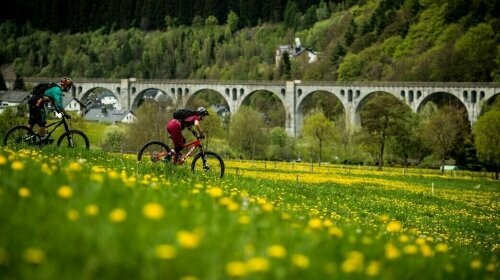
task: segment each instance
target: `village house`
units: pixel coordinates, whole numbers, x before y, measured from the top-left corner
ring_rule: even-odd
[[[79,115],[83,115],[85,112],[85,108],[84,104],[74,97],[70,96],[64,96],[63,99],[63,106],[65,111],[69,113],[70,112],[75,112]],[[61,114],[54,111],[55,116],[59,118],[61,117]]]
[[[137,121],[137,117],[132,111],[122,110],[111,110],[106,107],[100,108],[92,108],[84,115],[84,119],[90,121],[94,121],[108,123],[133,123]]]
[[[15,107],[22,104],[27,104],[27,102],[30,97],[30,93],[26,91],[0,91],[0,113],[1,113],[8,107]]]
[[[309,48],[305,48],[301,46],[300,39],[296,37],[295,42],[295,46],[289,45],[281,45],[276,49],[275,60],[275,66],[278,67],[285,52],[289,54],[290,61],[298,61],[300,65],[306,64],[310,64],[318,61],[318,53]]]

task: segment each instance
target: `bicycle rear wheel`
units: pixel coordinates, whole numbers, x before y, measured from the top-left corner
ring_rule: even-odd
[[[207,177],[222,178],[224,174],[225,168],[224,162],[221,157],[217,154],[213,152],[208,151],[206,152],[201,152],[197,154],[194,158],[192,162],[191,168],[194,173],[198,173],[202,174]]]
[[[161,153],[170,151],[170,149],[165,143],[158,141],[150,141],[142,146],[140,150],[138,151],[137,158],[138,161],[147,162],[157,162],[159,159],[155,156]]]
[[[63,145],[68,147],[69,148],[80,148],[89,149],[90,144],[88,138],[82,131],[76,130],[69,130],[61,135],[58,140],[57,142],[57,146],[59,146]]]
[[[37,141],[37,135],[33,131],[33,130],[26,126],[15,126],[9,130],[6,134],[3,139],[3,145],[7,147],[20,147],[34,145]]]

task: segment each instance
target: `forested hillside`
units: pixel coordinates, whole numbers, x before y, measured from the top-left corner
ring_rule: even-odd
[[[115,1],[67,1],[18,1],[2,4],[0,32],[0,64],[21,76],[43,76],[54,77],[62,75],[95,78],[121,78],[125,77],[175,79],[193,78],[197,79],[278,80],[290,79],[319,80],[467,81],[480,82],[500,81],[499,20],[500,1],[473,0],[404,0],[328,1],[190,1]],[[300,38],[304,47],[312,49],[319,54],[319,62],[306,64],[291,60],[290,65],[275,66],[275,50],[280,45],[294,44],[295,37]]]

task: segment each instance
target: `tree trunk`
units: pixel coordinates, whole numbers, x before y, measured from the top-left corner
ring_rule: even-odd
[[[319,166],[321,166],[322,150],[322,142],[320,139],[319,144]]]
[[[382,142],[380,147],[380,151],[378,167],[378,171],[382,171],[383,161],[384,148],[385,148],[384,142]]]
[[[441,160],[441,175],[445,174],[444,173],[445,160],[443,157]]]

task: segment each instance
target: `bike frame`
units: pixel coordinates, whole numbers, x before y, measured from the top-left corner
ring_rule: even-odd
[[[193,152],[196,148],[199,148],[201,152],[204,152],[203,145],[202,147],[201,139],[196,133],[196,132],[191,129],[188,128],[193,134],[196,138],[197,139],[183,145],[183,149],[190,147],[191,147],[187,152],[187,153],[182,156],[181,159],[184,162]],[[159,157],[162,157],[168,155],[168,153],[171,151],[166,151],[158,154]]]
[[[182,158],[182,160],[186,161],[184,160],[188,157],[189,157],[196,148],[200,148],[200,149],[203,153],[203,149],[200,138],[196,140],[192,141],[184,145],[183,144],[183,148],[186,148],[192,146],[188,151]]]
[[[52,134],[59,126],[64,125],[64,128],[66,132],[69,131],[69,126],[66,121],[66,119],[63,115],[62,117],[63,118],[59,121],[54,122],[47,125],[45,127],[47,130],[49,127],[56,126],[50,130],[47,134],[47,137],[50,137]]]

